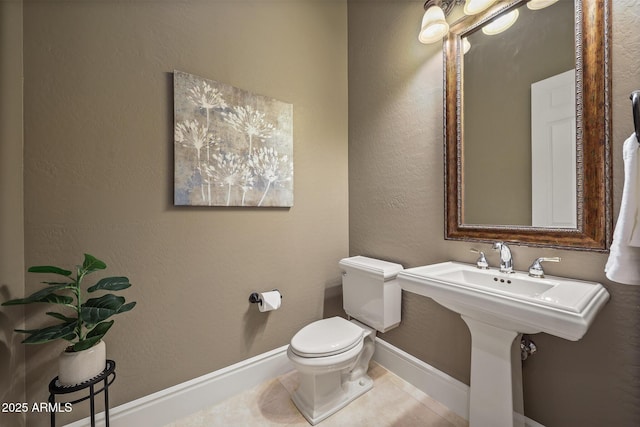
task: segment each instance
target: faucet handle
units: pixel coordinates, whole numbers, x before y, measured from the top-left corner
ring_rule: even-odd
[[[489,269],[489,265],[484,253],[484,252],[481,251],[475,248],[471,248],[469,252],[477,253],[480,255],[476,261],[476,264],[477,268],[482,269]]]
[[[541,262],[560,262],[562,258],[558,257],[540,257],[533,262],[529,268],[529,276],[537,278],[544,278],[544,271],[542,267]]]

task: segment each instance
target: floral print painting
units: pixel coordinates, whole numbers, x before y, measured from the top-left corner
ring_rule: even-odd
[[[174,205],[218,206],[293,207],[293,105],[275,99],[253,94],[235,87],[179,71],[174,71],[174,157],[175,165],[174,188]]]

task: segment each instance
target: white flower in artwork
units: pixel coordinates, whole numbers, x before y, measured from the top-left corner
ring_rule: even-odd
[[[222,96],[221,92],[217,89],[211,87],[208,83],[204,82],[201,86],[194,86],[188,91],[187,96],[190,101],[198,107],[207,110],[215,108],[223,109],[228,106]]]
[[[233,112],[229,113],[225,112],[222,113],[224,120],[228,123],[237,131],[246,135],[249,141],[249,155],[252,155],[252,148],[253,138],[257,137],[264,140],[265,139],[271,138],[274,130],[273,124],[269,123],[265,120],[265,114],[248,105],[244,107],[235,107]]]
[[[201,149],[206,146],[208,154],[210,146],[215,144],[218,142],[208,130],[207,126],[201,125],[195,120],[187,120],[176,124],[175,129],[175,141],[184,147],[194,147],[196,154],[196,164],[193,171],[202,170]],[[204,201],[206,196],[203,182],[201,182],[201,195]],[[208,192],[210,195],[210,187]]]
[[[186,94],[186,98],[192,102],[197,107],[206,111],[206,126],[207,132],[209,131],[211,126],[210,121],[210,110],[215,108],[219,109],[223,109],[227,107],[227,104],[223,98],[222,94],[218,89],[213,87],[208,82],[201,82],[201,84],[191,87]],[[209,163],[211,154],[210,149],[211,143],[206,145],[206,162]],[[208,201],[211,202],[211,192],[210,183],[208,183]]]
[[[265,198],[271,187],[275,184],[290,181],[293,177],[293,162],[289,160],[287,155],[280,156],[278,152],[272,147],[267,148],[261,147],[256,154],[250,156],[248,163],[257,175],[267,182],[267,185],[258,206],[261,206]]]
[[[180,123],[177,123],[175,127],[175,141],[186,147],[193,147],[196,151],[198,162],[198,168],[200,164],[200,150],[210,141],[210,135],[206,126],[201,125],[195,120],[187,120]]]
[[[239,184],[241,180],[243,171],[246,167],[241,161],[240,156],[231,152],[221,152],[212,156],[216,163],[214,175],[215,181],[221,186],[228,185],[230,186]]]
[[[230,152],[220,152],[211,156],[214,163],[206,166],[206,172],[211,181],[220,186],[227,186],[227,198],[226,203],[228,207],[231,199],[231,190],[233,186],[239,186],[243,188],[243,195],[245,191],[244,187],[250,188],[253,181],[252,176],[249,181],[246,176],[250,176],[247,164],[243,162],[241,157],[237,154]]]
[[[241,187],[243,192],[241,203],[241,206],[245,206],[245,199],[247,191],[253,188],[255,181],[255,177],[251,168],[247,165],[243,173],[243,179]]]

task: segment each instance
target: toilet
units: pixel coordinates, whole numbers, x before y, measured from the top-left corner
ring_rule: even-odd
[[[287,354],[299,374],[299,385],[292,395],[292,401],[310,424],[315,425],[341,409],[373,387],[373,381],[367,374],[369,362],[374,352],[376,331],[385,332],[399,325],[401,312],[401,289],[396,279],[397,273],[403,269],[403,265],[361,256],[342,259],[339,264],[343,271],[342,279],[343,289],[343,307],[351,320],[335,317],[319,320],[304,327],[291,339]]]

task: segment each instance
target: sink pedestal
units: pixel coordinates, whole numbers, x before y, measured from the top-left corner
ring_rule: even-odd
[[[499,426],[504,427],[524,427],[522,383],[522,369],[520,351],[520,345],[521,333],[496,327],[476,320],[464,315],[460,315],[470,330],[472,338],[471,369],[469,411],[469,427]]]

